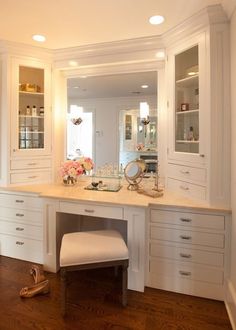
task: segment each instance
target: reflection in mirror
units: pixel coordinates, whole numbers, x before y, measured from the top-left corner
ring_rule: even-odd
[[[88,119],[84,117],[81,124],[74,128],[69,122],[67,134],[67,154],[76,154],[76,149],[79,149],[83,156],[89,156],[87,147],[83,145],[83,140],[87,139],[86,134],[92,134],[92,155],[96,168],[103,166],[105,164],[115,164],[120,167],[122,162],[123,169],[129,161],[151,156],[153,160],[157,158],[157,148],[156,143],[157,135],[156,131],[157,119],[157,72],[138,72],[134,73],[126,73],[113,75],[86,77],[68,78],[68,114],[70,111],[70,106],[75,105],[79,107],[83,107],[83,114],[92,113],[92,119]],[[149,106],[149,124],[145,127],[140,118],[140,102],[146,102]],[[82,129],[87,123],[90,120],[90,129],[86,128]],[[148,85],[148,88],[142,88],[142,85]],[[140,144],[141,148],[139,151],[138,144]]]

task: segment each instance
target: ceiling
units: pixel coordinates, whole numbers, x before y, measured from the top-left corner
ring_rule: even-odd
[[[128,39],[162,34],[205,7],[211,5],[221,3],[228,15],[232,13],[236,0],[129,0],[44,0],[6,0],[0,0],[0,40],[6,40],[44,47],[50,49],[56,49]],[[148,23],[148,18],[153,15],[162,14],[165,18],[165,22],[161,25],[157,26],[153,26]],[[39,44],[31,39],[33,34],[41,34],[45,35],[47,39],[45,43]]]
[[[99,76],[79,78],[74,78],[68,79],[68,98],[71,99],[76,98],[80,99],[103,98],[126,97],[141,96],[145,97],[147,95],[157,95],[157,72],[141,72],[137,73],[122,74],[103,76]],[[142,88],[141,85],[148,85],[148,88]]]

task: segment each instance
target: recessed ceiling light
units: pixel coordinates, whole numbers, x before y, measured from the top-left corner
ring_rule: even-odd
[[[160,15],[154,15],[156,16],[151,16],[149,19],[150,24],[155,25],[156,25],[160,24],[164,22],[164,17]]]
[[[158,58],[164,58],[165,56],[165,55],[164,51],[158,51],[155,56]]]
[[[141,88],[145,89],[149,87],[148,85],[142,85]]]
[[[42,35],[36,34],[32,36],[32,38],[34,41],[41,42],[45,42],[46,38],[44,35]]]
[[[71,60],[70,62],[69,60],[69,65],[71,66],[75,66],[73,67],[78,66],[78,62],[73,60]]]

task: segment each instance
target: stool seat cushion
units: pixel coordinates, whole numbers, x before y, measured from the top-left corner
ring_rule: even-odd
[[[60,266],[62,267],[79,265],[86,264],[96,263],[109,261],[122,260],[128,259],[128,250],[126,245],[121,235],[118,231],[112,230],[96,230],[98,231],[81,232],[77,232],[65,234],[62,239],[60,255]]]

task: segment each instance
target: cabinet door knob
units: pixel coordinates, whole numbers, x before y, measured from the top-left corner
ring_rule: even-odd
[[[192,237],[190,236],[184,235],[180,235],[180,238],[184,240],[191,240]]]
[[[94,213],[94,210],[92,209],[85,209],[83,210],[87,213]]]
[[[190,276],[191,274],[191,272],[185,271],[180,270],[179,273],[181,275],[186,276]]]
[[[23,231],[25,229],[21,227],[16,227],[16,231]]]
[[[180,253],[180,257],[184,258],[189,259],[192,257],[191,254]]]
[[[191,218],[180,218],[180,221],[183,222],[189,223],[193,221],[192,220]]]
[[[180,189],[187,191],[189,190],[189,187],[183,186],[181,184]]]

